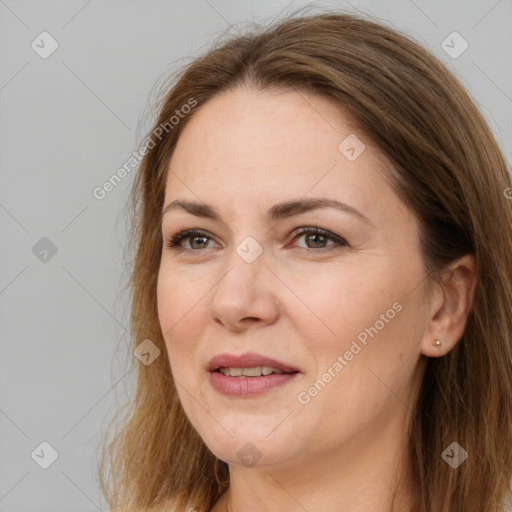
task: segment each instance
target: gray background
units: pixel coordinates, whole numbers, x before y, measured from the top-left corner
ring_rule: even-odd
[[[125,206],[134,171],[101,201],[91,191],[105,182],[127,160],[147,126],[155,81],[201,52],[230,25],[266,19],[307,4],[299,1],[270,1],[200,0],[180,1],[38,1],[0,0],[0,168],[2,175],[0,191],[1,260],[0,269],[0,511],[79,512],[106,510],[97,484],[96,465],[100,436],[117,403],[122,404],[133,385],[127,372],[131,353],[126,348],[128,321],[127,294],[122,290],[128,275],[124,246],[126,238]],[[512,157],[512,0],[372,1],[309,2],[372,14],[404,31],[435,53],[462,80],[487,118],[509,162]],[[459,58],[451,58],[440,45],[451,32],[458,31],[470,46]],[[38,37],[46,30],[60,46],[45,60],[30,46],[33,41],[48,52],[51,40]],[[58,457],[46,470],[39,466],[52,455],[44,440],[58,452]],[[58,251],[53,256],[47,240],[39,241],[46,236]]]

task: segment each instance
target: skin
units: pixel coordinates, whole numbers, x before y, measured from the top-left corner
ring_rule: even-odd
[[[412,510],[413,483],[404,456],[407,430],[427,358],[447,354],[462,336],[475,284],[474,259],[467,255],[448,267],[444,286],[427,289],[416,218],[383,179],[387,160],[350,118],[331,100],[299,91],[261,91],[247,87],[218,95],[195,112],[180,137],[171,160],[165,194],[165,205],[176,198],[208,203],[218,209],[224,222],[197,217],[183,210],[173,209],[162,218],[164,241],[182,229],[201,228],[210,238],[189,238],[181,241],[181,251],[163,247],[158,280],[158,313],[181,403],[191,423],[214,454],[229,464],[231,485],[211,511],[249,512],[278,510],[295,511],[339,511],[342,503],[344,512],[379,512],[391,510],[391,490],[396,489],[404,511]],[[251,350],[277,359],[301,370],[294,381],[254,398],[225,397],[212,388],[205,366],[213,356],[222,352],[240,354]],[[298,395],[311,387],[348,349],[361,332],[375,324],[397,301],[403,308],[350,360],[306,405],[299,402]],[[264,215],[277,202],[319,196],[348,203],[369,219],[370,224],[349,213],[326,208],[271,222]],[[348,160],[337,147],[350,134],[355,134],[367,147],[355,161]],[[235,250],[248,235],[254,238],[264,251],[251,264],[242,259]],[[293,235],[297,227],[320,226],[346,240],[348,246],[308,234]],[[248,441],[254,444],[262,458],[253,466],[243,465],[236,455]],[[435,339],[443,340],[440,348],[432,345]]]

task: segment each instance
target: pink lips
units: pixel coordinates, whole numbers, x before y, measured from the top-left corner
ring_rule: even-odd
[[[224,368],[243,368],[261,366],[268,366],[287,372],[294,372],[299,370],[286,364],[271,358],[255,353],[248,353],[237,356],[226,353],[222,353],[212,358],[207,366],[207,370],[211,372],[223,367]]]
[[[246,397],[260,395],[271,389],[284,384],[296,378],[299,372],[297,369],[289,365],[271,358],[254,353],[248,353],[238,356],[225,353],[218,355],[211,359],[207,366],[209,373],[212,385],[216,390],[225,395],[230,396]],[[224,375],[217,370],[220,368],[241,368],[254,367],[257,366],[269,366],[288,373],[280,374],[274,374],[256,377],[242,376],[233,377]]]

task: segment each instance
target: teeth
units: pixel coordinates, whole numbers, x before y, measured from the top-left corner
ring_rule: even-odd
[[[243,376],[255,377],[263,375],[269,375],[273,373],[280,374],[286,373],[281,370],[277,369],[267,366],[256,366],[258,367],[242,368],[220,368],[219,370],[223,375],[230,376],[234,377]]]

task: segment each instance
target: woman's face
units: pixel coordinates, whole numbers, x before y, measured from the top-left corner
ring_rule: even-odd
[[[158,279],[158,312],[179,397],[189,420],[214,454],[230,464],[279,468],[322,459],[333,453],[372,453],[370,447],[382,451],[381,437],[402,435],[414,402],[421,372],[420,347],[427,323],[428,307],[416,219],[384,180],[385,160],[367,138],[332,101],[302,92],[264,92],[245,89],[218,95],[195,112],[181,135],[171,161],[164,204],[176,201],[200,203],[190,211],[178,205],[164,213],[162,224],[164,243],[183,230],[198,229],[171,248],[164,245]],[[232,368],[258,367],[244,372],[256,374],[271,371],[264,366],[288,372],[261,376],[233,376],[241,371]],[[313,207],[318,200],[339,202],[345,207]],[[211,360],[220,355],[242,356],[253,353],[252,358]],[[322,229],[319,233],[299,233],[303,228]]]

